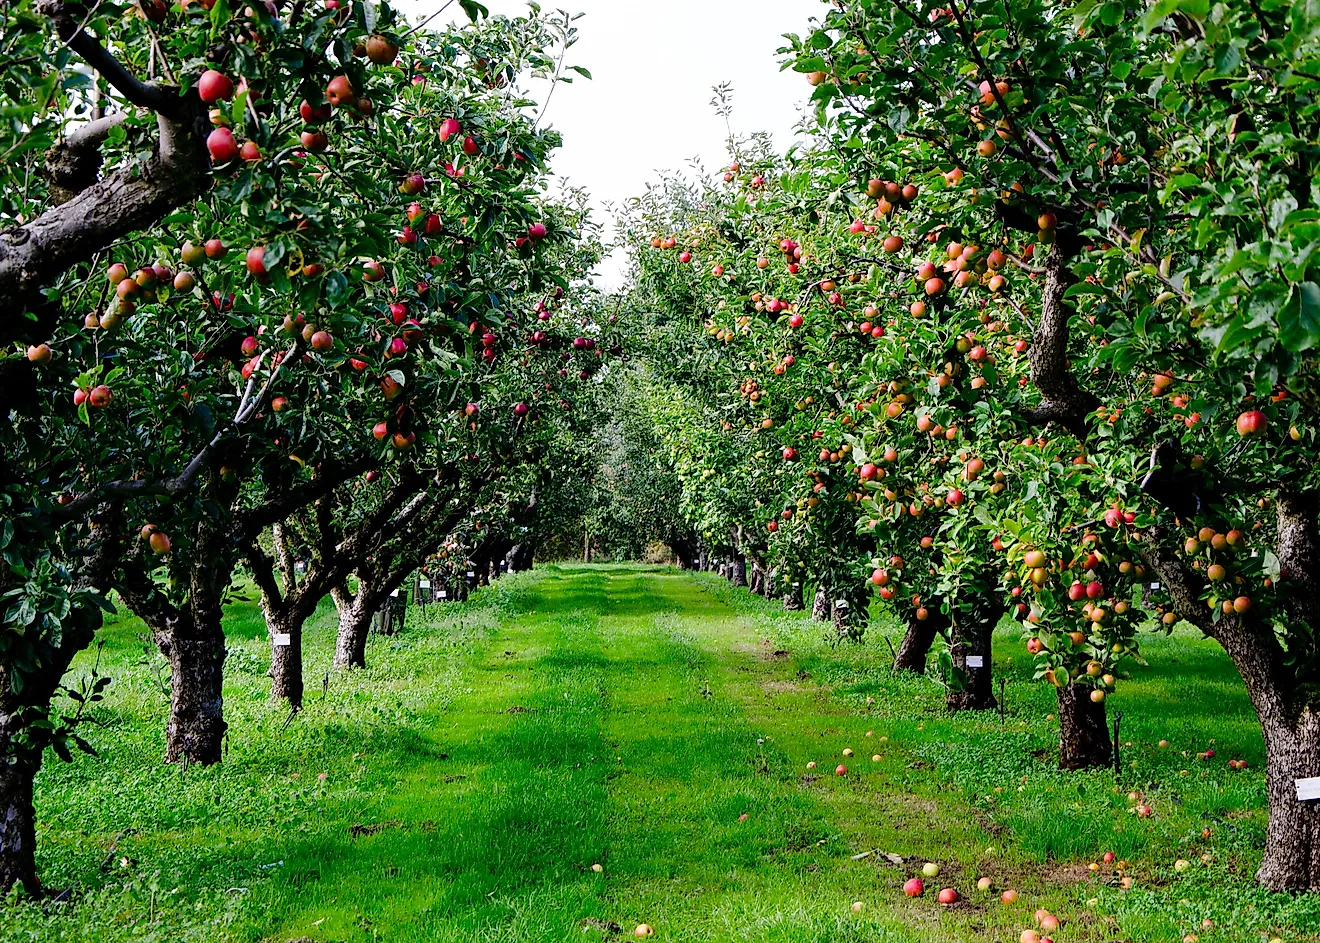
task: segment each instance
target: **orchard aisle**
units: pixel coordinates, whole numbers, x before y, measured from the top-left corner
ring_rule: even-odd
[[[1188,637],[1152,641],[1157,666],[1125,685],[1128,775],[1117,789],[1110,773],[1064,774],[1054,770],[1051,692],[1029,681],[1034,667],[1013,630],[996,637],[995,672],[1008,681],[1008,717],[944,713],[944,691],[933,679],[893,675],[878,627],[864,646],[829,646],[826,628],[710,576],[642,566],[549,567],[504,578],[461,605],[411,609],[403,633],[370,641],[366,671],[329,675],[294,721],[269,702],[269,643],[257,603],[237,598],[226,613],[228,752],[219,766],[183,770],[161,764],[168,700],[138,620],[123,615],[103,631],[104,650],[84,654],[77,673],[99,663],[113,678],[94,736],[99,756],[45,765],[38,783],[46,886],[77,889],[76,902],[0,909],[0,940],[324,943],[599,940],[628,937],[645,922],[660,940],[707,941],[1017,943],[1040,907],[1066,920],[1060,943],[1140,943],[1178,939],[1209,917],[1226,929],[1207,943],[1273,927],[1287,943],[1318,940],[1307,900],[1265,899],[1241,878],[1255,866],[1264,817],[1259,776],[1194,762],[1204,743],[1259,767],[1260,742],[1232,667],[1214,643]],[[329,671],[337,619],[328,603],[308,625],[306,678]],[[1086,869],[1108,849],[1132,861],[1137,884],[1128,892]],[[920,898],[908,900],[900,888],[930,860],[942,869]],[[1140,821],[1129,812],[1129,783],[1145,789],[1156,814]],[[1179,876],[1173,862],[1209,852],[1215,862]],[[956,887],[965,899],[949,908],[933,899],[941,887]],[[1016,905],[999,903],[1003,888],[1021,892]]]
[[[955,798],[938,816],[950,833],[932,832],[933,809],[884,792],[885,775],[871,768],[865,718],[843,714],[810,682],[796,681],[788,660],[760,643],[752,628],[690,577],[662,569],[571,567],[540,570],[513,593],[509,617],[465,671],[466,693],[455,698],[429,735],[444,756],[417,764],[382,814],[389,827],[356,838],[347,848],[308,848],[311,855],[339,857],[335,865],[302,861],[291,873],[316,866],[320,877],[299,889],[282,936],[334,940],[382,939],[523,941],[602,938],[647,923],[668,940],[909,940],[916,916],[906,904],[892,911],[900,871],[849,860],[861,848],[934,853],[951,843],[981,847],[987,839]],[[383,876],[362,895],[363,869]],[[965,919],[949,914],[944,926],[966,928]],[[860,918],[849,907],[855,899],[869,902]],[[850,765],[847,778],[832,776],[838,762]],[[859,756],[841,760],[840,751],[850,743]],[[817,758],[820,768],[806,774],[807,756]],[[279,880],[269,890],[284,897]]]

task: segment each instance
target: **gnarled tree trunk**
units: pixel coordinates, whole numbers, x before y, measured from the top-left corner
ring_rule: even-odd
[[[813,620],[827,622],[832,620],[832,604],[829,594],[823,585],[818,585],[814,596],[811,614]]]
[[[302,620],[267,611],[266,621],[271,644],[271,666],[268,674],[272,678],[271,698],[276,701],[285,700],[294,710],[301,709],[304,690],[302,655]]]
[[[790,581],[785,584],[783,595],[783,609],[786,611],[801,611],[804,607],[803,595],[801,583],[796,581]]]
[[[1112,761],[1112,743],[1108,727],[1104,701],[1096,702],[1091,700],[1092,687],[1073,682],[1057,689],[1057,702],[1060,727],[1060,769],[1075,770],[1108,766]]]
[[[953,665],[961,674],[964,684],[959,690],[949,689],[946,698],[946,705],[950,711],[992,709],[998,705],[993,693],[992,660],[991,646],[993,630],[1004,609],[988,599],[978,601],[969,611],[960,611],[958,617],[961,624],[955,626],[951,634],[949,649]],[[969,664],[969,658],[979,658],[980,665]]]
[[[175,623],[161,647],[171,669],[171,710],[166,732],[166,761],[173,763],[183,761],[208,765],[221,761],[223,740],[228,727],[223,718],[223,667],[226,655],[225,641],[218,604],[212,613],[203,613],[203,618],[186,617]]]
[[[1265,851],[1256,877],[1267,888],[1283,891],[1320,891],[1320,800],[1298,800],[1296,780],[1320,778],[1320,705],[1311,704],[1290,722],[1275,716],[1263,721],[1267,758],[1266,780],[1269,813]]]
[[[332,591],[338,608],[338,628],[334,661],[335,668],[341,670],[365,667],[365,654],[366,644],[374,612],[370,606],[369,593],[360,585],[356,594],[351,594],[343,587]]]
[[[35,895],[40,893],[41,887],[36,874],[35,859],[36,836],[33,794],[33,782],[40,765],[40,758],[8,754],[0,762],[0,887],[6,891],[21,882],[27,893]],[[22,730],[6,729],[8,725],[0,721],[0,741],[7,742]]]
[[[949,618],[932,604],[926,607],[927,618],[917,619],[915,613],[909,617],[908,627],[895,655],[892,667],[896,671],[905,671],[921,674],[925,673],[928,655],[937,634],[949,628]]]

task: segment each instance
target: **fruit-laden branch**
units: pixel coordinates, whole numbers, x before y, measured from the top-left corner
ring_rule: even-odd
[[[184,119],[188,113],[184,102],[175,90],[141,82],[126,69],[123,64],[104,48],[97,38],[84,30],[83,26],[89,15],[83,6],[63,0],[37,0],[37,12],[51,21],[64,44],[98,72],[131,103],[178,120]]]
[[[146,227],[199,194],[208,175],[208,161],[202,139],[205,115],[200,98],[138,81],[94,37],[82,29],[78,18],[86,12],[61,0],[41,0],[37,10],[50,19],[67,46],[105,77],[130,103],[156,111],[159,137],[156,153],[140,165],[131,165],[81,189],[76,195],[24,225],[12,227],[0,233],[0,345],[22,339],[37,340],[33,332],[49,333],[49,326],[25,318],[25,312],[41,303],[40,289],[74,265],[85,261],[126,235]],[[87,132],[86,144],[109,131],[105,124]],[[80,173],[86,173],[90,158],[78,160]]]
[[[241,398],[234,420],[216,431],[211,440],[192,458],[179,475],[171,479],[161,480],[136,479],[111,481],[94,486],[90,491],[71,502],[56,509],[50,516],[57,522],[70,520],[86,508],[106,498],[127,499],[140,496],[175,496],[191,488],[197,477],[208,464],[224,438],[255,417],[285,363],[296,359],[301,349],[301,341],[296,341],[275,367],[260,390],[256,391],[257,373],[251,376]]]
[[[344,462],[328,461],[322,464],[320,475],[301,485],[282,491],[279,497],[239,515],[238,520],[242,532],[249,540],[265,528],[285,520],[298,510],[313,504],[349,480],[374,468],[380,462],[375,457],[365,455]]]
[[[1074,279],[1060,242],[1055,240],[1046,259],[1041,316],[1035,331],[1029,357],[1031,381],[1042,397],[1040,405],[1026,411],[1027,418],[1035,423],[1056,422],[1079,439],[1085,438],[1087,430],[1086,419],[1100,404],[1099,398],[1081,387],[1068,366],[1069,321],[1073,312],[1065,297],[1065,292]]]
[[[1270,719],[1286,724],[1287,706],[1292,694],[1291,674],[1286,667],[1286,655],[1270,624],[1256,616],[1254,612],[1223,614],[1216,622],[1213,611],[1200,599],[1206,588],[1206,582],[1180,558],[1174,549],[1178,536],[1157,525],[1143,535],[1137,552],[1144,564],[1158,574],[1175,614],[1221,644],[1232,659],[1246,681],[1253,705],[1263,721]]]

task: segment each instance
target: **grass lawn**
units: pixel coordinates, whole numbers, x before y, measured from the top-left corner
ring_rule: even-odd
[[[1041,906],[1065,921],[1055,941],[1181,941],[1320,940],[1320,898],[1267,895],[1250,882],[1264,833],[1263,746],[1243,689],[1227,659],[1214,644],[1185,635],[1145,640],[1148,660],[1109,702],[1122,713],[1123,776],[1056,772],[1052,691],[1030,681],[1030,662],[1014,629],[998,633],[994,666],[1007,680],[1004,716],[948,716],[935,681],[891,675],[882,625],[860,646],[831,645],[823,627],[708,576],[640,566],[566,567],[509,577],[463,604],[410,611],[403,635],[371,640],[368,671],[329,676],[335,616],[328,603],[308,627],[308,706],[295,720],[268,702],[266,630],[252,601],[229,609],[226,714],[231,726],[226,762],[212,769],[164,767],[165,678],[140,623],[127,617],[104,629],[100,666],[115,679],[86,734],[101,756],[47,764],[38,782],[41,872],[48,888],[73,888],[61,902],[12,905],[0,911],[0,941],[504,941],[604,939],[648,922],[662,941],[1016,941]],[[922,899],[905,899],[900,886],[929,860],[942,868]],[[1128,862],[1129,890],[1109,866],[1088,870],[1107,850]],[[1139,790],[1155,815],[1141,820],[1129,811],[1128,791]],[[950,885],[965,899],[941,908],[933,894]],[[1015,906],[999,902],[1003,888],[1021,892]],[[1228,758],[1249,760],[1247,772],[1229,771]],[[994,881],[988,894],[974,888],[981,875]]]

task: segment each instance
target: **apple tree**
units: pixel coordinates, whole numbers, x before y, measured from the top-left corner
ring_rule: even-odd
[[[1000,568],[1030,629],[1042,674],[1060,687],[1060,717],[1085,731],[1074,764],[1103,763],[1109,752],[1100,706],[1112,684],[1111,658],[1132,653],[1141,616],[1190,623],[1221,643],[1239,669],[1263,725],[1271,822],[1258,880],[1275,890],[1320,888],[1320,810],[1297,799],[1294,781],[1320,774],[1320,716],[1314,694],[1318,508],[1313,443],[1316,410],[1314,348],[1320,337],[1314,264],[1317,16],[1308,4],[1219,5],[1191,2],[1084,2],[1065,11],[1040,3],[858,1],[838,3],[787,51],[812,83],[821,132],[836,142],[856,193],[877,180],[875,220],[917,251],[900,289],[938,299],[933,315],[962,332],[965,310],[988,291],[993,320],[969,339],[1002,365],[1005,340],[1025,341],[1027,369],[989,404],[997,466],[1008,478],[1007,498],[971,509],[1005,550],[979,548],[980,560]],[[923,195],[909,207],[884,193],[885,181],[912,182]],[[938,347],[915,348],[916,359],[943,357]],[[944,259],[924,247],[922,237],[949,251]]]

